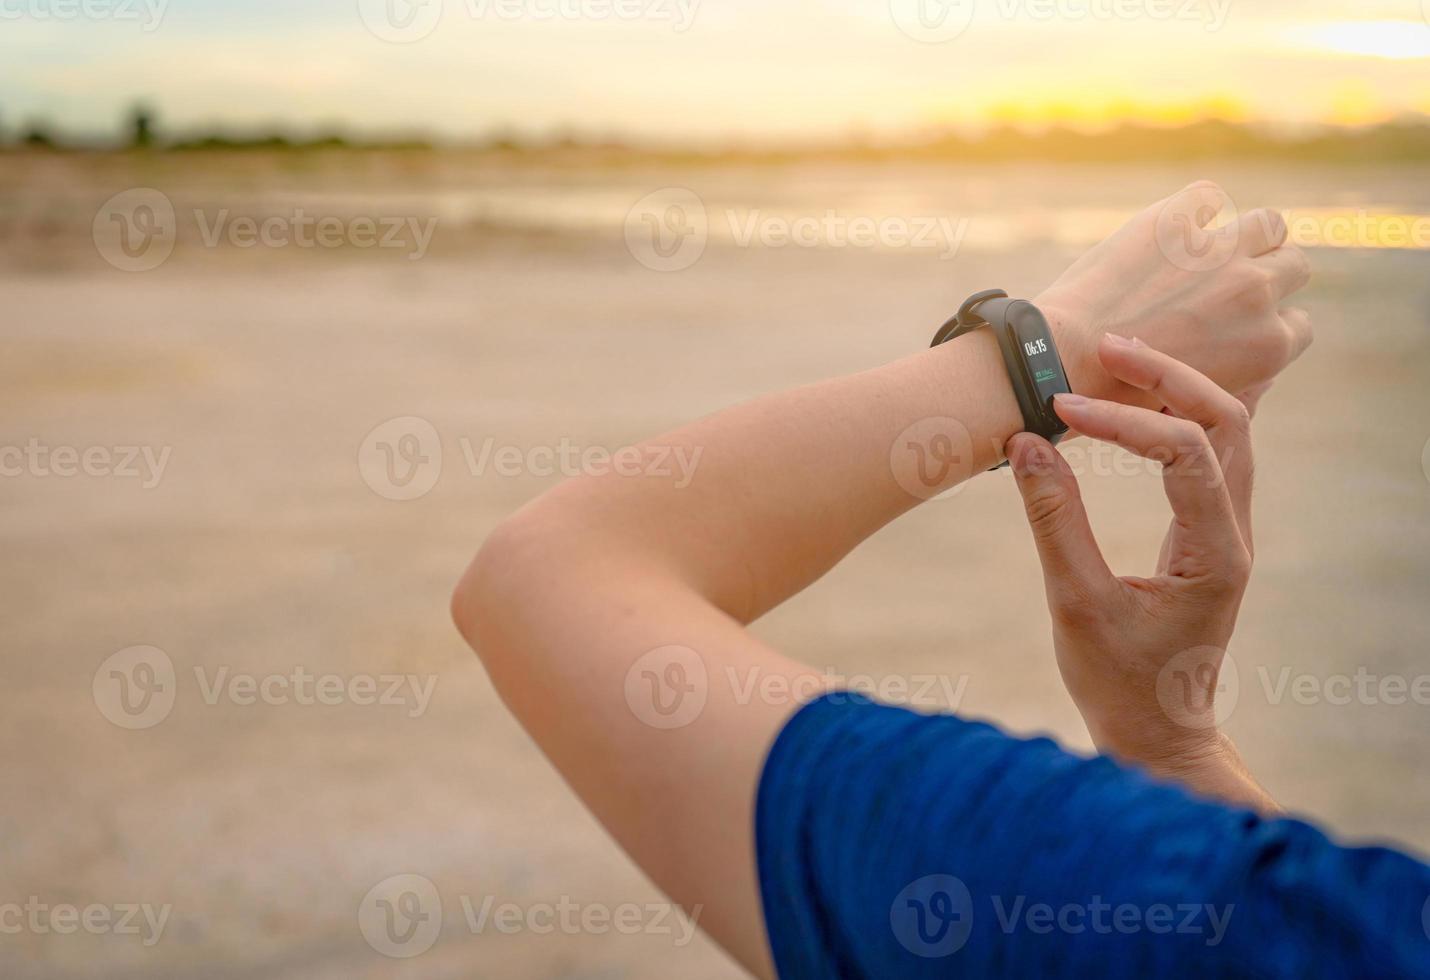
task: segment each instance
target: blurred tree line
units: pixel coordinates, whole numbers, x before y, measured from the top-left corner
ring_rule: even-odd
[[[1340,163],[1430,161],[1430,116],[1413,115],[1371,126],[1351,127],[1324,126],[1296,132],[1275,132],[1264,126],[1209,119],[1171,128],[1129,122],[1095,133],[1057,126],[1034,132],[1004,125],[972,136],[947,130],[918,138],[874,142],[860,136],[812,147],[732,146],[711,150],[579,138],[566,134],[550,139],[523,139],[508,132],[477,140],[441,144],[420,138],[388,139],[353,137],[336,133],[299,138],[283,132],[215,132],[161,137],[154,109],[140,102],[126,114],[119,138],[86,139],[66,138],[43,122],[31,122],[11,134],[0,113],[0,151],[76,152],[81,151],[180,152],[212,150],[431,149],[439,145],[503,154],[598,157],[608,162],[797,162],[802,160],[987,162],[1000,161],[1093,162],[1229,159]]]

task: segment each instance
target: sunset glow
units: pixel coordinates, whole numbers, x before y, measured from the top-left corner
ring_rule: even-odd
[[[1418,22],[1390,21],[1362,21],[1303,26],[1289,30],[1286,35],[1293,42],[1314,50],[1333,52],[1344,55],[1365,56],[1396,60],[1413,59],[1430,57],[1430,25]]]
[[[166,5],[150,0],[163,19],[151,24],[93,20],[7,19],[0,31],[0,128],[41,120],[90,132],[108,131],[136,99],[149,100],[167,127],[355,127],[469,137],[497,131],[541,135],[572,133],[654,140],[821,140],[855,131],[876,136],[943,126],[1097,129],[1125,122],[1171,127],[1210,118],[1241,122],[1366,124],[1430,108],[1430,23],[1403,18],[1420,4],[1374,0],[1354,7],[1365,20],[1347,19],[1347,5],[1326,0],[1228,5],[1225,0],[1107,4],[1080,0],[978,0],[970,17],[926,36],[900,12],[912,0],[644,0],[645,16],[623,19],[581,14],[582,6],[610,0],[568,0],[572,16],[479,16],[474,0],[431,0],[441,16],[416,36],[394,38],[358,15],[380,1],[316,0],[298,6],[267,0],[235,5],[206,0]],[[549,0],[510,0],[517,11]]]
[[[1032,99],[1020,102],[998,102],[980,113],[980,121],[993,125],[1004,125],[1030,129],[1059,126],[1082,130],[1095,130],[1122,123],[1133,123],[1158,126],[1178,126],[1209,119],[1243,123],[1254,117],[1247,105],[1232,96],[1210,96],[1193,101],[1140,102],[1094,92],[1078,93],[1074,90],[1056,99]],[[956,113],[949,112],[949,118],[956,118]]]

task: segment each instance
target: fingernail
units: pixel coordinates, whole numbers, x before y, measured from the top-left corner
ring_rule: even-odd
[[[1126,337],[1109,331],[1105,336],[1111,344],[1121,347],[1129,347],[1134,346],[1134,342]]]
[[[1074,393],[1059,393],[1054,396],[1056,405],[1062,405],[1074,407],[1085,405],[1090,400],[1084,396]]]
[[[1022,477],[1039,474],[1047,468],[1047,458],[1044,453],[1046,444],[1031,436],[1024,434],[1018,434],[1011,440],[1009,460],[1015,475]]]
[[[1148,345],[1140,338],[1132,338],[1132,345],[1137,348],[1148,348]]]
[[[1026,474],[1028,456],[1031,450],[1026,444],[1026,440],[1022,440],[1016,435],[1005,447],[1010,465],[1015,474],[1021,476]]]

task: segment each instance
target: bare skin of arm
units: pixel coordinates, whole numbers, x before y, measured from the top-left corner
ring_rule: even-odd
[[[503,522],[485,542],[453,596],[453,617],[486,666],[500,694],[582,800],[651,878],[753,974],[771,976],[754,861],[752,806],[765,753],[788,716],[825,683],[818,674],[760,642],[744,626],[816,580],[873,532],[930,496],[994,465],[1022,423],[993,337],[981,331],[866,372],[759,398],[640,444],[641,451],[699,451],[698,471],[687,487],[672,479],[607,475],[567,481]],[[1074,391],[1137,404],[1153,403],[1156,395],[1109,374],[1098,353],[1100,335],[1115,325],[1210,372],[1217,382],[1239,392],[1273,377],[1309,343],[1309,320],[1279,303],[1306,282],[1304,256],[1283,242],[1284,223],[1258,212],[1210,239],[1228,258],[1214,268],[1191,270],[1169,261],[1156,245],[1156,222],[1172,208],[1205,225],[1216,188],[1198,183],[1151,207],[1087,256],[1035,301],[1049,315]],[[953,444],[957,458],[932,485],[911,485],[901,461]],[[1116,304],[1102,297],[1119,276]],[[646,687],[669,696],[654,703]]]

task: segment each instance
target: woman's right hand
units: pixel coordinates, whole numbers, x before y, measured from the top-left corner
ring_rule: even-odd
[[[1108,568],[1093,535],[1072,470],[1054,447],[1036,435],[1021,433],[1009,441],[1008,450],[1043,567],[1060,672],[1099,749],[1214,794],[1265,808],[1273,805],[1246,774],[1229,741],[1219,732],[1216,700],[1220,672],[1252,566],[1250,413],[1247,405],[1192,368],[1139,342],[1108,334],[1100,341],[1099,360],[1110,376],[1142,392],[1167,412],[1078,396],[1056,396],[1056,410],[1075,432],[1111,442],[1163,465],[1163,483],[1174,514],[1155,578],[1117,577]]]

